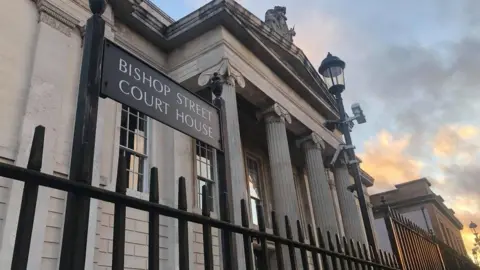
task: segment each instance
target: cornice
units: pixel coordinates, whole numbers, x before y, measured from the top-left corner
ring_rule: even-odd
[[[71,31],[79,25],[80,21],[58,7],[54,4],[46,0],[38,0],[36,2],[39,13],[39,21],[43,22],[66,35],[69,36],[71,35]]]

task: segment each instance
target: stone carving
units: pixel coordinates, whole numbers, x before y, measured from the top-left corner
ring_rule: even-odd
[[[265,117],[266,121],[284,121],[290,124],[292,121],[291,117],[288,111],[278,103],[275,103],[275,104],[269,107],[263,111],[257,113],[257,119],[261,119],[261,118]],[[273,115],[274,117],[269,117]]]
[[[57,7],[53,4],[48,1],[44,0],[40,0],[36,2],[38,10],[40,15],[38,20],[47,24],[53,28],[59,31],[68,36],[70,36],[72,31],[75,27],[79,25],[79,21],[73,17]]]
[[[232,67],[228,58],[223,58],[219,63],[201,73],[198,79],[199,86],[204,86],[209,83],[210,80],[213,76],[215,72],[222,76],[226,83],[234,87],[236,82],[241,88],[245,88],[245,82],[244,78],[241,73]]]
[[[304,145],[308,147],[314,147],[323,150],[325,149],[325,143],[323,139],[319,134],[312,132],[311,134],[307,136],[296,141],[297,147],[302,147],[300,146]],[[306,143],[310,143],[311,141],[311,144],[304,144]]]
[[[293,38],[296,34],[294,27],[290,29],[289,29],[286,20],[287,22],[286,11],[286,7],[278,6],[276,6],[272,9],[270,9],[266,12],[265,17],[265,24],[272,28],[274,30],[283,37],[287,39],[288,41],[293,42]]]

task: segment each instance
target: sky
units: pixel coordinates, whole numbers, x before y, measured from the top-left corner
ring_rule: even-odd
[[[345,76],[346,86],[344,97],[347,109],[353,102],[360,102],[368,123],[355,126],[352,136],[359,156],[363,159],[362,168],[375,178],[375,186],[369,190],[371,194],[393,188],[394,184],[425,177],[429,179],[435,192],[443,197],[448,207],[452,207],[465,227],[462,233],[468,252],[473,246],[473,236],[468,228],[470,220],[480,224],[480,183],[477,179],[480,174],[480,58],[480,0],[402,0],[390,1],[370,0],[358,1],[336,0],[239,0],[238,2],[262,20],[266,11],[278,5],[286,7],[289,27],[295,26],[294,44],[302,49],[314,66],[318,66],[329,51],[346,62]],[[201,0],[154,0],[153,2],[173,18],[177,20],[208,2]]]

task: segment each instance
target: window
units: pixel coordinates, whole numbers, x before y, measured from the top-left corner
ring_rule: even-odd
[[[256,205],[261,203],[261,194],[260,185],[261,177],[260,164],[258,160],[251,157],[247,155],[246,162],[247,169],[248,185],[248,190],[250,199],[250,203],[252,222],[254,225],[258,225],[258,214],[256,209]]]
[[[214,201],[214,188],[213,188],[215,181],[215,153],[212,147],[202,142],[198,141],[196,143],[196,166],[197,182],[198,204],[200,208],[203,208],[202,201],[202,189],[205,185],[208,192],[208,206],[211,212],[213,211]]]
[[[128,175],[128,188],[134,190],[141,192],[148,192],[148,186],[146,173],[147,171],[147,122],[147,118],[144,114],[139,112],[136,110],[125,105],[122,105],[120,135],[120,155],[125,156]]]

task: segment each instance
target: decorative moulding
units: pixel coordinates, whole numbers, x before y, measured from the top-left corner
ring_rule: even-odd
[[[201,73],[198,79],[199,86],[203,86],[207,85],[212,77],[213,77],[214,73],[217,73],[223,77],[226,83],[233,86],[237,85],[244,89],[245,85],[245,81],[243,75],[239,71],[232,67],[228,58],[222,58],[222,60],[217,64]]]
[[[53,28],[70,37],[72,29],[79,25],[80,21],[59,8],[55,5],[46,0],[38,0],[36,2],[38,10],[40,15],[38,20],[47,24]]]

